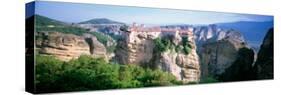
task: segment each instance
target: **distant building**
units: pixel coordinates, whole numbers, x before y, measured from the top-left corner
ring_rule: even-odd
[[[190,37],[188,36],[193,36],[194,27],[193,29],[193,27],[189,27],[184,29],[175,27],[174,28],[164,27],[157,26],[153,27],[145,27],[143,24],[139,25],[135,23],[134,23],[127,29],[130,31],[128,35],[136,35],[143,34],[153,37],[151,36],[155,37],[171,35],[171,36],[176,35]],[[189,38],[190,40],[194,38]]]

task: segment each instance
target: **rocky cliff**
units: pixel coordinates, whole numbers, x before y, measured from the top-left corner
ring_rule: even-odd
[[[115,58],[119,63],[124,64],[137,64],[143,66],[147,66],[151,68],[157,69],[161,69],[165,71],[169,72],[176,76],[177,80],[182,80],[186,83],[193,82],[199,82],[200,76],[200,71],[199,60],[198,56],[196,52],[196,47],[194,39],[193,34],[185,38],[189,43],[192,48],[187,55],[186,53],[185,53],[181,50],[183,49],[182,42],[183,38],[179,35],[178,31],[170,32],[159,32],[162,30],[156,29],[144,29],[147,31],[136,30],[132,30],[128,31],[122,40],[118,41],[118,44]],[[156,48],[155,39],[158,39],[156,38],[164,39],[168,39],[172,45],[170,46],[168,50],[161,52],[159,52]],[[176,47],[180,48],[176,52]]]
[[[265,37],[258,53],[257,59],[254,65],[254,53],[253,49],[245,48],[240,48],[238,52],[238,56],[237,56],[235,61],[233,62],[231,66],[226,69],[224,73],[220,75],[219,79],[222,81],[240,81],[245,80],[264,79],[273,79],[273,35],[273,29],[270,29],[266,35]]]
[[[224,34],[224,35],[215,40],[211,39],[204,41],[204,42],[201,47],[198,51],[200,55],[202,78],[209,76],[216,76],[220,75],[225,72],[225,68],[226,69],[232,65],[232,64],[236,59],[237,58],[239,49],[244,47],[248,47],[242,35],[237,31],[229,30],[231,31],[224,32],[220,32]],[[218,37],[212,36],[213,38],[217,38]]]
[[[178,80],[181,80],[185,82],[185,83],[194,82],[199,82],[200,78],[200,71],[199,58],[196,52],[196,47],[195,42],[192,36],[188,38],[189,44],[191,47],[191,49],[188,54],[183,51],[183,45],[182,40],[184,40],[184,38],[182,39],[179,37],[174,36],[173,43],[174,44],[178,45],[174,48],[173,47],[164,52],[155,52],[154,50],[154,56],[152,61],[152,65],[153,64],[155,65],[151,67],[157,66],[155,67],[158,68],[159,68],[165,71],[170,72],[174,75],[175,75]],[[176,50],[177,46],[179,46],[179,50],[178,51]],[[178,39],[179,38],[178,42],[174,40]]]
[[[96,36],[79,36],[72,34],[66,34],[58,32],[37,32],[36,37],[36,47],[37,49],[39,54],[50,55],[55,56],[60,59],[66,61],[70,60],[71,59],[79,57],[79,56],[84,54],[87,55],[91,55],[94,57],[100,57],[107,58],[106,53],[106,48],[94,37]]]
[[[205,43],[209,43],[218,41],[223,39],[227,37],[231,37],[237,40],[239,40],[243,42],[245,42],[244,38],[241,33],[230,29],[226,30],[221,28],[214,24],[210,24],[212,25],[202,26],[200,26],[194,27],[195,40],[197,44],[199,51],[201,47],[201,46],[205,44]]]
[[[267,33],[260,48],[260,51],[258,53],[258,57],[256,62],[254,68],[256,72],[256,78],[259,79],[273,79],[273,70],[274,72],[273,65],[273,46],[274,48],[273,43],[274,43],[273,40],[273,28],[271,28]]]
[[[254,52],[253,49],[247,48],[248,47],[243,47],[238,50],[238,54],[235,60],[231,65],[231,66],[225,69],[225,72],[224,72],[218,76],[220,77],[218,77],[220,81],[239,81],[248,80],[252,80],[256,77],[255,76],[253,69],[254,56]]]

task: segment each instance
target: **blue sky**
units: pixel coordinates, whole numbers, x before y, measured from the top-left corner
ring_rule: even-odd
[[[268,21],[273,20],[272,16],[259,15],[239,14],[225,13],[215,12],[193,11],[181,10],[163,9],[151,8],[133,7],[111,6],[106,5],[88,4],[70,3],[56,2],[36,1],[36,8],[35,13],[41,15],[62,21],[69,22],[73,22],[75,23],[92,19],[97,18],[107,18],[113,20],[130,24],[134,22],[138,23],[147,24],[202,24],[223,23],[227,22],[248,21]]]

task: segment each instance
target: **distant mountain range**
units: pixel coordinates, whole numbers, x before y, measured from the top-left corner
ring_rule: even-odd
[[[68,33],[78,35],[82,35],[84,33],[88,33],[88,30],[78,27],[72,24],[66,23],[62,21],[60,21],[53,19],[43,16],[37,15],[33,15],[35,16],[32,16],[26,19],[27,22],[33,19],[35,19],[35,26],[36,32],[57,32]]]
[[[258,22],[250,21],[239,21],[241,22],[225,23],[221,23],[215,24],[222,28],[227,29],[233,29],[239,31],[243,34],[245,38],[251,46],[255,47],[259,47],[261,45],[262,41],[265,36],[267,31],[271,28],[273,27],[273,21]]]
[[[125,24],[120,22],[115,21],[105,18],[98,18],[97,19],[93,19],[86,21],[78,23],[80,24]]]
[[[65,23],[67,22],[57,20],[43,16],[39,15],[34,15],[28,18],[33,18],[35,17],[37,23],[35,24],[40,25],[56,25],[54,26],[59,25],[70,25],[70,23]],[[121,22],[111,20],[106,18],[98,18],[97,19],[93,19],[86,21],[80,22],[77,24],[126,24]]]
[[[53,19],[43,16],[39,15],[35,15],[30,17],[27,19],[31,19],[35,18],[36,20],[35,19],[36,23],[36,26],[44,26],[49,25],[60,26],[67,25],[67,23]]]
[[[214,24],[218,27],[227,30],[234,29],[232,30],[240,31],[249,45],[258,50],[259,46],[260,46],[265,35],[267,30],[273,27],[273,21],[260,22],[246,21],[242,21],[238,22],[222,23],[220,23]],[[63,26],[68,25],[66,26],[71,26],[71,24],[56,20],[46,17],[38,15],[35,15],[36,21],[37,26],[46,26],[50,25],[57,26]],[[112,20],[105,18],[96,18],[98,19],[93,19],[86,21],[78,23],[79,24],[106,24],[104,25],[109,24],[107,25],[114,24],[126,24],[124,23]],[[186,28],[192,26],[192,25],[171,25],[169,26],[162,26],[160,27],[171,28],[178,27],[182,28]],[[102,32],[106,32],[115,30],[117,29],[112,29],[108,26],[98,26],[102,28],[97,30],[108,30],[106,31],[99,31]],[[96,25],[95,29],[97,27]]]

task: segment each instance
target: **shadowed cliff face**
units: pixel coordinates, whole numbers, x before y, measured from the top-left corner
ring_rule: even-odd
[[[219,80],[224,81],[237,81],[250,80],[254,79],[254,74],[253,70],[252,65],[254,61],[254,51],[251,49],[245,47],[238,49],[238,54],[236,59],[232,64],[231,66],[226,69],[224,73],[219,76]]]
[[[267,33],[263,41],[263,43],[260,48],[260,51],[258,53],[258,57],[254,67],[256,74],[256,78],[259,79],[273,79],[273,70],[274,72],[273,65],[273,42],[274,44],[273,39],[273,28],[271,28]]]
[[[273,79],[273,29],[270,29],[266,35],[258,53],[258,57],[256,62],[254,65],[254,51],[251,49],[247,48],[243,48],[239,49],[237,58],[236,59],[229,68],[227,68],[225,72],[221,75],[219,77],[220,80],[223,81],[241,81],[245,80],[264,79]]]
[[[202,43],[205,43],[201,45],[197,52],[199,53],[200,59],[201,70],[202,78],[204,78],[210,76],[215,76],[213,77],[219,76],[224,73],[226,69],[232,65],[232,64],[236,59],[238,55],[238,52],[240,48],[247,47],[247,45],[245,42],[243,37],[239,32],[235,31],[229,31],[225,32],[221,32],[219,33],[223,33],[226,35],[220,36],[220,39],[213,39],[214,37],[216,38],[216,36],[213,36]]]
[[[241,81],[245,80],[264,79],[272,79],[273,77],[273,29],[270,29],[264,39],[263,43],[260,48],[260,50],[258,53],[257,60],[255,64],[254,65],[255,55],[254,50],[250,48],[249,47],[243,40],[239,40],[239,35],[234,32],[233,34],[232,32],[230,36],[227,36],[221,40],[220,40],[213,42],[206,42],[199,51],[201,63],[200,62],[201,72],[201,78],[203,79],[209,76],[213,76],[221,81]]]
[[[203,78],[209,76],[216,76],[221,74],[226,70],[224,69],[228,68],[235,59],[237,54],[237,50],[232,43],[226,40],[224,41],[220,41],[206,44],[202,46],[202,50],[200,55],[201,61],[201,66],[202,76]]]

